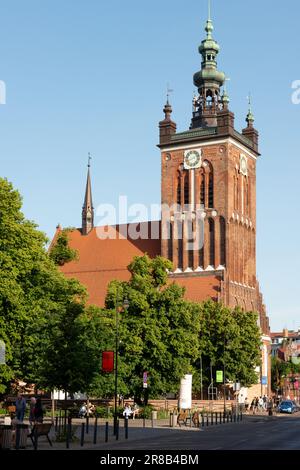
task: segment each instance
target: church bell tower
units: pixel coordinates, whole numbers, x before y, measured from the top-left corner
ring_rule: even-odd
[[[226,305],[233,307],[237,305],[248,311],[257,311],[261,313],[261,327],[267,331],[268,327],[256,276],[256,163],[260,155],[258,149],[258,133],[254,127],[254,118],[249,104],[246,128],[240,132],[235,129],[233,112],[229,110],[229,99],[226,89],[226,75],[218,70],[217,59],[220,47],[213,37],[213,24],[210,13],[205,27],[206,37],[198,48],[201,58],[201,69],[194,74],[193,81],[198,91],[193,101],[193,112],[189,129],[183,132],[177,132],[176,124],[172,119],[172,108],[168,99],[164,109],[164,119],[159,123],[161,159],[161,181],[162,221],[161,252],[163,256],[172,260],[174,269],[170,277],[195,277],[199,282],[199,290],[204,278],[215,276],[222,280],[218,299]]]

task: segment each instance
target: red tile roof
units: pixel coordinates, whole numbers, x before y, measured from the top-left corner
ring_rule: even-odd
[[[76,278],[87,288],[89,296],[88,303],[103,306],[107,291],[108,284],[113,280],[117,280],[126,281],[130,279],[130,274],[127,267],[135,256],[141,256],[146,253],[152,258],[160,254],[160,239],[142,239],[134,240],[120,236],[128,226],[127,225],[105,227],[115,235],[115,239],[100,239],[97,235],[97,228],[95,228],[87,235],[82,235],[81,230],[77,229],[69,233],[69,246],[79,252],[79,259],[68,263],[60,268],[63,273],[67,276]],[[212,273],[211,275],[198,275],[190,274],[177,276],[169,281],[174,282],[186,287],[186,293],[185,297],[190,300],[199,302],[211,298],[218,301],[218,293],[220,289],[221,278]],[[146,223],[136,224],[136,230],[147,230],[150,235],[151,222],[144,222]],[[52,244],[53,244],[61,228],[58,228]]]

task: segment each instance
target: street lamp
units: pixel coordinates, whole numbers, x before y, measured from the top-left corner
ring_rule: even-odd
[[[116,434],[117,424],[117,406],[118,384],[118,361],[119,339],[119,304],[118,291],[116,296],[115,317],[116,326],[115,345],[115,380],[114,401],[114,434]],[[127,298],[125,298],[122,305],[123,309],[123,310],[127,310],[129,306],[129,302],[128,302]]]

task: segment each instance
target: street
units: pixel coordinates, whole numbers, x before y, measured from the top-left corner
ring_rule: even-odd
[[[108,443],[86,446],[84,448],[122,450],[120,449],[136,450],[149,450],[153,449],[158,450],[300,450],[300,418],[299,413],[292,416],[280,416],[276,417],[258,416],[245,416],[243,422],[234,424],[234,423],[205,427],[199,430],[194,428],[183,427],[174,429],[170,428],[129,428],[129,439],[125,440],[123,434],[123,428],[120,433],[120,441],[115,441],[111,436]]]

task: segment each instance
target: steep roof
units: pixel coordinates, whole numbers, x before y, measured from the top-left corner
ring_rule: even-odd
[[[113,280],[127,281],[131,278],[127,267],[135,256],[141,256],[147,253],[151,258],[160,255],[160,247],[159,230],[156,230],[157,239],[151,237],[151,230],[153,226],[151,222],[146,223],[92,228],[88,235],[83,235],[80,229],[73,230],[69,234],[69,246],[79,252],[79,259],[68,263],[60,268],[66,276],[76,278],[87,288],[89,296],[88,302],[95,305],[104,306],[108,284]],[[209,275],[184,275],[172,277],[169,282],[175,282],[186,288],[185,297],[190,300],[199,302],[210,298],[217,301],[221,283],[220,277],[213,273]],[[148,239],[133,239],[135,231],[150,235]],[[110,238],[102,239],[98,236],[109,231]],[[55,235],[52,245],[61,230],[59,226]],[[129,231],[128,237],[123,236]],[[158,229],[160,222],[156,222]]]

